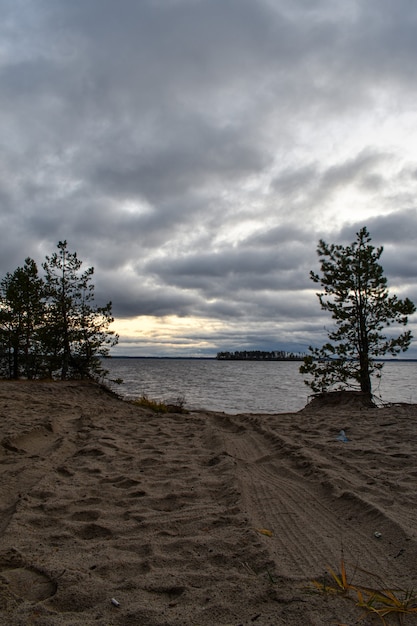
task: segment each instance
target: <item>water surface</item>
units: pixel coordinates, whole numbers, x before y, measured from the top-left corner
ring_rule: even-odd
[[[225,361],[189,359],[167,359],[117,358],[104,361],[111,379],[122,378],[124,383],[114,387],[123,397],[136,398],[144,394],[153,399],[167,401],[172,401],[179,397],[184,399],[187,408],[220,411],[233,414],[244,412],[261,413],[277,413],[300,410],[307,404],[311,390],[303,383],[303,377],[299,372],[300,362],[282,361]],[[385,402],[404,402],[417,403],[417,393],[415,389],[417,378],[417,362],[385,362],[381,381],[374,381],[374,393]]]

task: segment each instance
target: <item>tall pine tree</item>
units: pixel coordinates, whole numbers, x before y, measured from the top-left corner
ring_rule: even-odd
[[[384,329],[394,326],[405,326],[408,322],[408,316],[416,311],[415,305],[407,298],[403,300],[389,294],[383,269],[379,262],[383,249],[372,246],[368,230],[365,226],[356,235],[356,239],[352,244],[347,246],[328,244],[320,240],[317,250],[321,266],[321,274],[310,272],[311,279],[322,286],[323,291],[317,294],[322,309],[331,313],[335,326],[328,333],[329,342],[319,348],[309,348],[310,354],[306,357],[299,371],[312,377],[305,382],[316,392],[326,391],[332,388],[359,387],[361,391],[371,397],[372,393],[371,374],[379,375],[384,363],[374,361],[386,355],[395,356],[408,349],[412,338],[411,331],[404,331],[397,335],[390,331],[386,334]]]
[[[0,368],[2,375],[17,379],[22,375],[29,379],[36,377],[42,366],[42,353],[41,338],[44,321],[44,284],[42,278],[38,274],[38,267],[33,259],[27,258],[23,267],[19,267],[12,273],[7,273],[0,283]]]
[[[118,337],[108,327],[113,322],[111,301],[103,307],[99,307],[94,304],[94,286],[91,282],[95,269],[91,267],[82,271],[82,262],[78,259],[77,254],[67,251],[67,241],[58,242],[58,251],[46,259],[44,264],[47,305],[47,323],[43,340],[47,350],[50,376],[59,373],[60,379],[73,378],[83,378],[102,371],[100,357],[108,355],[110,347],[117,343]]]

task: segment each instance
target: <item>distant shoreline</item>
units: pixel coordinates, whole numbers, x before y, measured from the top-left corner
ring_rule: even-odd
[[[217,360],[216,357],[198,357],[178,356],[172,357],[174,356],[134,356],[114,355],[110,355],[102,358],[107,359],[136,359],[159,360]]]
[[[114,355],[110,355],[102,358],[107,359],[131,359],[154,360],[204,360],[217,361],[240,362],[244,361],[255,362],[291,362],[295,361],[300,362],[304,360],[302,358],[274,359],[248,359],[218,359],[214,356],[210,357],[174,356],[134,356]],[[393,362],[398,363],[417,362],[417,358],[403,359],[375,359],[375,361],[382,362]]]

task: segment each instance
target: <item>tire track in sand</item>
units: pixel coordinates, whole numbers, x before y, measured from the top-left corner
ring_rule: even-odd
[[[380,508],[348,489],[337,494],[329,481],[321,482],[319,477],[307,477],[303,474],[301,446],[295,440],[280,437],[277,431],[262,426],[262,418],[254,416],[211,415],[211,426],[217,434],[217,446],[233,458],[237,466],[236,472],[242,505],[253,529],[269,529],[272,533],[271,537],[263,536],[262,540],[276,566],[276,575],[294,578],[310,578],[320,575],[328,565],[338,566],[343,551],[345,560],[376,573],[382,568],[386,569],[388,560],[393,579],[398,583],[401,579],[405,560],[397,560],[398,554],[404,552],[404,545],[411,540],[398,525],[387,517]],[[374,530],[384,527],[384,542],[379,542],[374,536]],[[311,461],[306,453],[306,464]],[[323,467],[329,460],[323,458]],[[334,546],[340,546],[336,552]]]

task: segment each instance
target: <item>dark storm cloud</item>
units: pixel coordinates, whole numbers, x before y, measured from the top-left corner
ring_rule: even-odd
[[[116,317],[167,316],[218,321],[215,339],[210,328],[206,335],[226,350],[228,342],[256,348],[278,341],[301,346],[322,336],[324,324],[308,271],[317,268],[317,240],[350,242],[359,228],[367,224],[376,245],[384,245],[383,263],[391,283],[404,294],[415,295],[417,165],[413,150],[417,120],[414,116],[417,8],[389,0],[342,2],[295,0],[120,0],[40,0],[34,4],[19,0],[0,0],[2,19],[0,27],[0,222],[4,236],[0,252],[0,267],[3,275],[31,256],[40,263],[64,238],[86,263],[95,267],[96,294],[101,301],[112,300]],[[202,328],[175,339],[172,344],[193,344]]]
[[[310,251],[305,242],[301,242],[288,237],[283,241],[277,231],[272,240],[271,233],[266,233],[264,237],[255,237],[253,241],[242,242],[234,248],[226,247],[220,251],[200,252],[196,251],[176,258],[165,257],[151,262],[144,268],[147,274],[157,276],[158,282],[176,286],[179,288],[201,290],[210,298],[227,299],[232,292],[238,299],[240,290],[252,291],[254,299],[256,292],[265,291],[277,292],[283,290],[291,291],[308,288],[308,277],[305,268],[305,258],[310,256]]]
[[[372,218],[368,220],[369,229],[374,238],[385,245],[396,246],[398,254],[401,255],[404,251],[404,247],[414,247],[417,243],[417,208],[407,209]]]
[[[417,209],[412,209],[406,210],[375,217],[367,221],[367,226],[372,238],[372,243],[376,248],[383,247],[380,262],[384,269],[389,282],[396,288],[400,287],[405,293],[403,294],[417,302],[417,256],[416,252],[417,244]],[[358,225],[343,230],[341,234],[343,239],[349,237],[353,240],[352,234],[360,229],[362,225]]]

